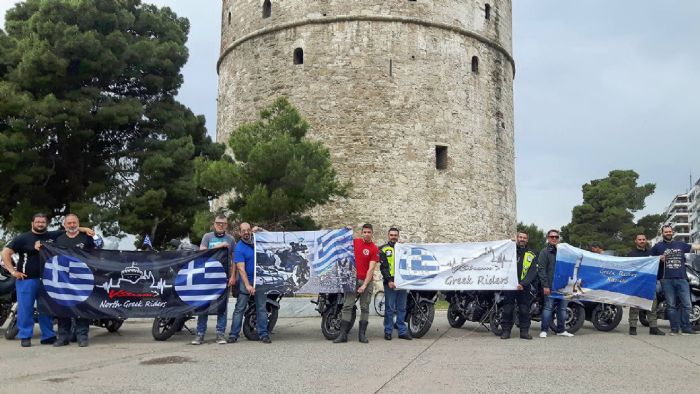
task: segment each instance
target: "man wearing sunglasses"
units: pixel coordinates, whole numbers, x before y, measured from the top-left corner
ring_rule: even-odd
[[[229,286],[232,286],[236,281],[236,271],[235,267],[232,263],[233,249],[235,242],[233,238],[227,233],[228,225],[228,220],[225,215],[220,214],[215,217],[213,224],[213,232],[206,233],[203,237],[200,246],[200,250],[204,250],[218,248],[227,248],[228,252],[230,269]],[[225,331],[227,320],[226,302],[217,313],[216,336],[216,342],[219,344],[226,344]],[[205,313],[198,316],[197,323],[197,334],[191,344],[196,345],[201,345],[204,341],[205,334],[207,329],[208,314]]]
[[[566,331],[565,320],[566,322],[568,301],[564,299],[556,299],[551,297],[551,290],[555,269],[557,246],[560,238],[560,234],[558,230],[549,230],[547,234],[547,245],[542,249],[537,258],[538,264],[538,274],[543,290],[545,301],[544,311],[542,316],[540,338],[546,338],[555,304],[557,308],[557,326],[556,330],[557,336],[571,337],[574,335]]]

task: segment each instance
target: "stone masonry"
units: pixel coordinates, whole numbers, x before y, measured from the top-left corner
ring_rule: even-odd
[[[378,240],[382,240],[390,224],[399,226],[407,239],[416,242],[457,242],[511,238],[516,228],[516,206],[514,172],[513,80],[515,69],[512,53],[511,0],[438,0],[223,0],[221,54],[218,64],[219,83],[217,140],[225,143],[231,131],[243,123],[257,119],[259,109],[284,94],[310,123],[309,138],[321,140],[329,149],[340,179],[353,181],[350,196],[313,210],[312,215],[324,228],[373,222]]]

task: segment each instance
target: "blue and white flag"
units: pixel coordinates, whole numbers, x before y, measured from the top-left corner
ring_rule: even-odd
[[[255,241],[256,270],[255,283],[256,291],[273,292],[286,294],[299,293],[336,293],[353,290],[355,283],[355,268],[352,231],[347,228],[333,230],[286,232],[256,232]]]
[[[201,258],[191,261],[180,269],[175,280],[175,290],[181,300],[190,305],[196,307],[207,305],[221,296],[227,287],[228,278],[223,266],[219,261],[212,259]]]
[[[72,306],[83,302],[89,298],[92,292],[94,285],[94,277],[92,272],[86,264],[75,257],[63,255],[57,255],[52,257],[45,263],[42,278],[42,283],[47,294],[57,303],[66,306]]]
[[[396,243],[395,248],[395,281],[397,288],[416,290],[514,290],[517,286],[517,266],[515,242],[508,240],[503,241],[445,244],[416,244]]]
[[[556,263],[552,286],[553,297],[605,303],[636,307],[650,311],[655,295],[659,257],[620,257],[598,254],[579,249],[567,244],[558,244],[557,249]]]

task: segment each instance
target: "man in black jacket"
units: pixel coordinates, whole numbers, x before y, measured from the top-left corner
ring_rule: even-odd
[[[541,325],[540,338],[546,338],[552,316],[554,305],[557,304],[557,327],[556,332],[558,336],[570,337],[575,336],[567,331],[566,332],[565,320],[566,322],[568,301],[564,299],[556,299],[551,297],[551,288],[553,280],[556,260],[557,246],[560,238],[560,234],[558,230],[549,230],[547,234],[547,244],[540,252],[538,256],[538,276],[543,289],[545,304],[542,316]]]
[[[520,324],[520,338],[530,340],[533,338],[529,335],[530,321],[530,314],[531,298],[530,289],[532,282],[537,278],[537,257],[535,253],[528,248],[528,234],[520,232],[517,235],[517,273],[519,282],[515,291],[504,291],[505,298],[503,302],[502,317],[502,330],[501,339],[510,339],[511,331],[513,324],[513,315],[514,305],[517,300],[518,308],[518,316]]]
[[[394,315],[396,318],[396,323],[400,339],[412,340],[412,338],[404,320],[405,320],[407,299],[408,291],[397,289],[394,280],[395,267],[394,252],[394,247],[399,238],[399,230],[393,226],[388,232],[388,242],[379,248],[380,271],[382,272],[385,296],[385,301],[384,336],[385,340],[391,340],[394,326]]]
[[[628,253],[628,257],[646,257],[651,255],[651,252],[647,246],[647,239],[644,233],[640,233],[635,236],[635,247]],[[650,335],[664,335],[666,334],[657,327],[657,301],[655,296],[651,310],[647,313],[650,331],[649,332]],[[629,335],[637,335],[636,329],[639,316],[639,308],[631,307],[629,311]],[[659,269],[657,275],[657,281],[660,280],[663,274],[663,265],[659,263]]]

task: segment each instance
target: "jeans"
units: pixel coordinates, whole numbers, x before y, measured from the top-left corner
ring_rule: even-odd
[[[33,336],[34,322],[34,306],[37,299],[39,287],[41,286],[40,278],[34,279],[22,279],[15,282],[17,297],[17,326],[19,330],[18,337],[21,339],[28,339]],[[38,320],[41,332],[41,340],[43,340],[55,337],[55,333],[53,329],[52,317],[44,314],[39,314]]]
[[[217,314],[216,333],[219,334],[224,334],[227,322],[227,311],[225,307],[223,311]],[[208,318],[209,314],[199,314],[197,320],[197,335],[203,336],[206,334]]]
[[[371,282],[372,278],[368,278],[370,282],[364,291],[360,295],[360,321],[368,321],[369,315],[369,306],[372,295],[373,283]],[[344,294],[344,302],[342,310],[342,320],[349,322],[352,320],[352,311],[355,305],[357,294],[357,290],[352,292],[348,292]],[[356,288],[361,287],[364,282],[360,279],[356,279]]]
[[[244,282],[240,279],[239,283],[240,289],[237,299],[232,318],[231,330],[229,336],[232,338],[238,338],[242,328],[243,320],[250,296],[245,286]],[[268,318],[266,305],[267,301],[267,295],[262,292],[255,292],[254,298],[256,309],[256,331],[259,339],[269,336],[268,327]]]
[[[516,302],[518,306],[518,316],[521,332],[527,332],[530,327],[531,315],[530,317],[531,297],[530,292],[526,290],[519,290],[514,291],[503,291],[504,299],[502,309],[502,316],[501,321],[502,329],[509,332],[513,326],[513,314]]]
[[[551,321],[555,302],[557,305],[557,327],[555,331],[559,333],[566,331],[565,321],[566,323],[568,300],[556,299],[545,295],[545,304],[542,316],[541,325],[541,331],[546,333],[549,329],[550,321]]]
[[[406,312],[406,308],[408,292],[405,290],[390,289],[388,285],[384,287],[385,297],[385,306],[384,331],[387,335],[393,333],[394,319],[394,314],[396,314],[396,323],[399,335],[405,335],[407,332],[407,327],[405,322]]]
[[[88,340],[88,336],[90,321],[90,319],[74,318],[58,318],[58,336],[60,341],[68,341],[72,336],[72,331],[74,330],[76,337],[78,341],[84,341]]]
[[[679,331],[679,326],[683,330],[691,330],[690,318],[691,304],[689,284],[686,279],[662,279],[661,282],[668,307],[668,314],[672,331]],[[680,300],[681,305],[680,312],[677,298]]]

